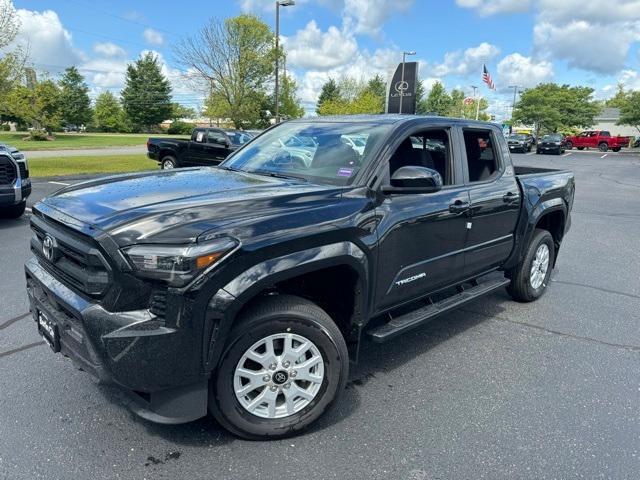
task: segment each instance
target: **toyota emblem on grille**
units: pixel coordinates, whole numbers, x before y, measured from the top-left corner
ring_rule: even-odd
[[[53,262],[55,258],[56,254],[56,246],[57,248],[56,242],[54,238],[47,234],[44,239],[42,245],[42,252],[44,256],[48,261]]]

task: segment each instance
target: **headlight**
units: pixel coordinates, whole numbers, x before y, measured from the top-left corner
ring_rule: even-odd
[[[556,142],[554,143],[556,146],[560,146],[561,144],[561,142]]]
[[[149,244],[137,245],[125,248],[124,252],[131,262],[137,275],[145,277],[164,281],[173,286],[181,287],[186,285],[200,274],[215,264],[239,246],[239,241],[230,237],[219,237],[208,242],[184,245],[167,245]]]

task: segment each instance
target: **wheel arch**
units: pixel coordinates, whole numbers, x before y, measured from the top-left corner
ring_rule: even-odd
[[[209,370],[214,368],[223,351],[226,339],[237,319],[248,308],[267,295],[290,294],[309,299],[328,312],[347,340],[355,336],[366,314],[369,297],[368,266],[368,258],[358,246],[348,241],[335,244],[317,247],[264,261],[246,270],[217,291],[210,300],[207,307],[207,318],[203,339],[205,343],[203,351],[205,368]]]

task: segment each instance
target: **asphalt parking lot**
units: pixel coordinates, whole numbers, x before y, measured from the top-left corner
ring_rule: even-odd
[[[28,215],[17,221],[0,220],[0,479],[67,478],[174,478],[245,479],[249,478],[362,479],[467,479],[638,478],[640,465],[640,189],[640,155],[574,151],[562,156],[514,154],[516,164],[574,169],[577,186],[572,228],[562,247],[551,286],[545,296],[534,304],[516,304],[502,291],[384,345],[366,344],[339,407],[301,437],[265,443],[239,440],[224,431],[210,418],[179,426],[156,425],[138,418],[124,408],[118,390],[98,384],[43,344],[28,313],[22,266],[28,255]],[[57,183],[37,182],[30,203],[60,187]]]

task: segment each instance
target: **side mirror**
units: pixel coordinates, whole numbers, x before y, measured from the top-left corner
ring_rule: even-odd
[[[393,194],[410,193],[431,193],[436,192],[442,189],[443,183],[441,175],[436,171],[429,168],[417,166],[406,166],[400,168],[394,172],[390,180],[391,185],[383,188],[383,193]]]

